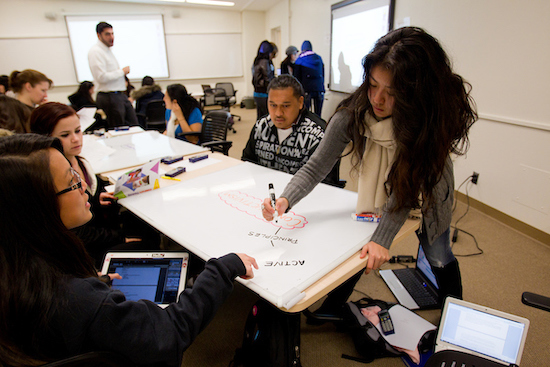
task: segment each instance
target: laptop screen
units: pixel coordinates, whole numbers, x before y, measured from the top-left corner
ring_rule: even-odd
[[[122,279],[113,279],[112,288],[119,290],[124,293],[127,299],[135,301],[142,299],[149,300],[158,304],[166,304],[177,301],[178,291],[180,288],[180,282],[185,282],[185,273],[182,281],[182,272],[185,272],[186,267],[187,258],[117,258],[111,260],[107,273],[117,273],[121,275]]]
[[[419,248],[417,256],[416,268],[422,272],[427,279],[431,281],[431,283],[436,287],[434,288],[439,289],[436,279],[436,278],[428,261],[421,245],[419,245]]]
[[[505,362],[507,364],[518,364],[523,341],[527,326],[521,322],[472,308],[465,305],[448,302],[447,307],[442,320],[442,329],[438,338],[443,342]]]

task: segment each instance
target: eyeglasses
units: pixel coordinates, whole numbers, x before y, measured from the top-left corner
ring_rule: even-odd
[[[58,196],[71,191],[79,189],[82,189],[82,181],[80,176],[76,170],[74,170],[71,166],[70,170],[74,180],[76,181],[76,183],[65,189],[60,191],[55,194]]]

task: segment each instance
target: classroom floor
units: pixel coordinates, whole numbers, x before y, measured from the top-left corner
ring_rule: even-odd
[[[521,295],[525,290],[550,296],[550,247],[532,239],[470,207],[468,214],[460,222],[459,227],[475,236],[484,254],[470,257],[458,257],[462,273],[465,300],[528,318],[531,322],[521,365],[527,367],[549,365],[548,332],[550,328],[550,313],[521,304]],[[182,366],[190,367],[219,366],[228,366],[233,357],[235,349],[241,346],[245,320],[250,309],[258,297],[251,291],[236,282],[235,290],[209,325],[184,354]],[[305,324],[305,317],[302,317],[301,348],[301,362],[304,367],[325,366],[359,367],[366,364],[341,358],[342,353],[358,357],[349,334],[340,332],[331,324],[311,326]],[[228,155],[239,159],[255,120],[256,111],[235,107],[231,113],[243,116],[241,121],[235,120],[236,133],[228,133],[228,140],[235,142]],[[368,275],[363,275],[351,297],[353,301],[366,295],[394,303],[395,299],[376,271]],[[390,255],[416,255],[418,240],[412,235],[390,249]],[[455,254],[466,255],[477,251],[473,239],[461,232],[453,248]],[[367,365],[374,367],[405,366],[400,358],[386,358],[377,360]],[[348,180],[347,189],[356,191],[356,183],[349,175],[349,161],[343,159],[340,178]],[[440,315],[440,310],[418,311],[420,316],[437,325]],[[453,222],[467,210],[466,204],[459,202],[456,209]],[[395,264],[385,264],[383,268],[400,267]]]

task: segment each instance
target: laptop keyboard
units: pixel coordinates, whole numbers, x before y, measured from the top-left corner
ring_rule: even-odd
[[[423,286],[423,282],[412,272],[408,269],[395,269],[393,271],[396,276],[407,290],[419,307],[424,307],[431,306],[437,304],[437,296],[432,294],[427,287]]]

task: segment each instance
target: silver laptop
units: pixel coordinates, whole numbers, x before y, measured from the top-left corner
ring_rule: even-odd
[[[112,288],[119,290],[125,294],[127,300],[139,300],[143,299],[151,301],[162,307],[166,307],[170,303],[176,302],[185,287],[189,256],[187,252],[108,252],[105,257],[102,270],[102,274],[117,273],[123,278],[113,280]]]
[[[447,297],[444,305],[435,347],[435,352],[446,350],[452,350],[481,357],[503,365],[519,365],[522,356],[530,320],[451,297]]]
[[[417,309],[422,309],[439,308],[439,303],[438,285],[434,274],[421,245],[419,245],[417,256],[416,267],[412,268],[381,270],[379,273],[394,295],[400,304],[412,310]]]

